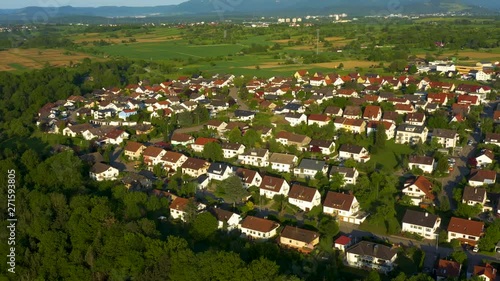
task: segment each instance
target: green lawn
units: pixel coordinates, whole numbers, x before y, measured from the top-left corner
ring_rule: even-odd
[[[367,163],[376,163],[378,169],[379,168],[389,170],[397,170],[401,168],[401,163],[402,156],[411,154],[413,152],[412,148],[408,145],[402,144],[397,144],[392,140],[386,142],[386,145],[384,149],[371,156],[371,160]]]

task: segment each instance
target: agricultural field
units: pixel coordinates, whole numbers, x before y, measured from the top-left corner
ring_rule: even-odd
[[[98,58],[92,55],[64,50],[62,49],[38,49],[34,48],[32,49],[11,49],[3,51],[0,51],[0,71],[18,71],[42,68],[47,65],[56,66],[68,66],[72,63],[76,63],[88,57],[94,60],[102,60],[102,58]]]

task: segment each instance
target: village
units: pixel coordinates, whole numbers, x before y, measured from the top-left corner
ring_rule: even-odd
[[[130,191],[145,192],[170,199],[170,214],[160,218],[186,222],[202,212],[209,212],[218,220],[220,230],[237,232],[251,240],[276,240],[283,247],[306,253],[314,252],[322,239],[331,239],[301,224],[289,224],[276,218],[291,217],[298,222],[307,220],[309,214],[330,216],[341,229],[333,238],[332,247],[342,253],[345,265],[357,268],[377,270],[385,274],[397,267],[398,247],[410,243],[436,245],[437,253],[440,241],[452,246],[462,245],[470,257],[489,252],[488,260],[497,261],[500,244],[481,244],[482,239],[493,239],[487,228],[500,214],[500,198],[496,185],[498,167],[496,159],[500,138],[496,123],[500,121],[500,112],[497,108],[496,90],[488,83],[500,77],[497,63],[482,62],[474,67],[457,67],[450,61],[407,67],[408,73],[398,76],[382,76],[372,73],[352,73],[345,75],[299,70],[287,77],[249,78],[226,75],[181,77],[153,85],[147,81],[121,88],[98,89],[88,96],[75,96],[42,106],[36,124],[45,132],[92,142],[93,151],[79,156],[90,166],[89,177],[96,181],[115,181],[125,185]],[[396,234],[387,229],[388,240],[363,239],[343,230],[357,228],[370,232],[370,219],[384,215],[363,207],[366,195],[356,193],[361,181],[374,173],[397,175],[398,200],[405,209]],[[440,256],[429,270],[438,280],[460,276],[463,263],[447,256]],[[496,268],[480,259],[469,260],[468,273],[489,280],[496,280]],[[375,197],[382,191],[375,183],[368,181]],[[440,217],[436,209],[451,214],[446,218]],[[393,241],[392,234],[401,237]]]

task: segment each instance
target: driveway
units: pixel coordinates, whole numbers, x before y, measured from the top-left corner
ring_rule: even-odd
[[[236,102],[241,110],[249,110],[249,107],[240,99],[239,98],[238,93],[238,89],[235,87],[231,87],[229,92],[229,96],[233,98]]]

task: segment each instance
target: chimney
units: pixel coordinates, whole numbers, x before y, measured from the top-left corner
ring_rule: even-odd
[[[425,216],[426,217],[428,217],[428,213],[426,211]]]

